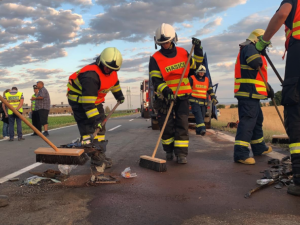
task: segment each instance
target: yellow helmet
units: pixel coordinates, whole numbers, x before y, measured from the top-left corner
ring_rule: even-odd
[[[98,67],[100,64],[100,62],[107,67],[113,70],[117,71],[119,70],[121,66],[123,61],[122,56],[120,52],[117,48],[113,47],[109,47],[105,49],[101,52],[100,59],[98,62]]]
[[[247,39],[248,40],[249,40],[253,43],[254,43],[258,42],[258,38],[259,36],[263,36],[265,32],[265,30],[261,29],[255,29],[255,30],[251,32],[251,33]]]

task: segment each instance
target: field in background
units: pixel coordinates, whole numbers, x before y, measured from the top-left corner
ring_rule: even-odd
[[[75,120],[73,116],[57,116],[53,117],[48,117],[49,128],[48,128],[49,130],[52,129],[70,125],[76,124]],[[23,121],[22,123],[22,130],[23,134],[33,133],[33,132]],[[117,117],[131,115],[135,113],[120,112],[116,112],[111,116],[113,117]],[[0,122],[0,138],[3,138],[2,134],[3,122]],[[15,136],[17,135],[16,130],[16,123],[15,126]],[[27,118],[27,119],[31,124],[31,119]]]
[[[263,128],[264,134],[264,138],[266,142],[271,142],[272,136],[272,135],[277,134],[284,134],[286,133],[281,121],[278,115],[274,106],[269,106],[267,107],[262,107],[262,109],[264,117]],[[236,122],[238,119],[238,109],[236,108],[227,108],[225,109],[219,109],[221,114],[221,115],[218,119],[218,121],[214,120],[212,120],[212,127],[215,128],[225,131],[227,131],[235,134],[236,133],[236,129],[225,128],[228,122]],[[278,106],[279,110],[283,118],[283,106]]]

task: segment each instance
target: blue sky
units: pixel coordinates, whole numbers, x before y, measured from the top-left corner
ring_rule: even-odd
[[[130,88],[132,94],[131,101],[134,108],[139,107],[139,83],[148,77],[148,64],[149,56],[155,52],[153,37],[155,29],[163,22],[172,24],[176,29],[179,39],[178,45],[190,50],[191,46],[191,37],[195,36],[202,40],[203,47],[208,56],[211,73],[214,83],[219,82],[219,87],[217,95],[220,103],[234,102],[233,93],[234,62],[238,53],[238,44],[244,41],[252,30],[256,28],[265,29],[270,19],[279,7],[281,0],[222,0],[190,0],[184,1],[174,0],[161,1],[81,0],[51,1],[13,0],[0,2],[0,91],[17,85],[24,94],[26,103],[30,103],[29,99],[32,94],[32,85],[38,80],[43,80],[46,87],[50,92],[52,104],[56,104],[62,102],[67,103],[66,92],[66,85],[69,75],[83,66],[92,62],[95,57],[106,47],[117,47],[123,55],[124,62],[118,76],[126,96],[126,88]],[[270,51],[270,56],[283,76],[284,63],[281,59],[284,42],[284,33],[281,29],[273,39],[273,47]],[[270,82],[275,91],[281,90],[273,72],[269,70]],[[109,106],[115,103],[113,96],[109,94],[106,102]],[[127,108],[125,104],[120,108]]]

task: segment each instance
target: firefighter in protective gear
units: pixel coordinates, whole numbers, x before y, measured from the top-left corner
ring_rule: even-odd
[[[105,119],[105,115],[103,107],[103,103],[106,95],[110,90],[112,92],[116,100],[123,104],[124,98],[119,82],[117,72],[120,68],[122,64],[122,56],[118,49],[110,47],[103,50],[100,56],[96,60],[96,62],[86,66],[74,73],[69,77],[68,88],[68,92],[67,94],[69,103],[72,108],[78,127],[81,137],[81,142],[82,146],[87,148],[90,147],[97,149],[96,153],[91,156],[91,164],[102,167],[104,162],[106,167],[110,167],[112,164],[111,160],[105,156],[107,142],[105,139],[105,126],[101,126],[102,121]],[[95,137],[93,134],[98,127],[100,131]]]
[[[206,132],[206,130],[204,120],[206,112],[207,106],[207,97],[208,99],[207,93],[211,97],[213,104],[217,104],[217,102],[216,97],[210,82],[209,83],[209,79],[205,76],[206,70],[205,66],[201,65],[200,66],[197,70],[196,69],[195,75],[190,76],[189,81],[192,88],[192,93],[189,100],[192,108],[192,113],[194,114],[196,122],[196,134],[204,136]]]
[[[266,80],[268,79],[267,72],[267,63],[265,58],[259,54],[255,47],[255,43],[259,40],[257,38],[263,34],[265,30],[259,29],[255,29],[250,35],[247,40],[240,45],[240,51],[238,55],[235,67],[235,75],[234,94],[238,101],[239,125],[238,125],[234,148],[234,161],[245,164],[255,164],[255,160],[249,156],[249,150],[248,146],[250,145],[254,156],[266,154],[272,151],[272,147],[267,147],[264,140],[262,127],[263,119],[262,111],[260,105],[260,101],[268,98],[273,92],[267,93],[267,90],[262,78],[257,69],[260,67]]]
[[[264,35],[260,39],[268,43],[277,31],[285,24],[286,39],[285,46],[287,53],[288,51],[286,62],[285,75],[282,92],[282,101],[281,103],[284,107],[285,128],[290,140],[290,151],[292,164],[294,185],[290,185],[287,192],[293,195],[300,196],[300,138],[299,133],[300,129],[299,125],[300,121],[300,101],[299,97],[300,93],[299,85],[300,81],[300,72],[299,74],[300,61],[300,0],[283,0],[278,10],[271,20]],[[260,41],[256,46],[258,50],[262,50],[263,43]]]
[[[156,105],[166,104],[168,109],[171,101],[176,101],[171,115],[168,120],[166,127],[162,136],[162,142],[163,148],[166,153],[166,159],[170,161],[174,159],[174,153],[177,158],[177,162],[181,164],[187,163],[188,147],[189,143],[188,128],[189,103],[188,98],[192,91],[188,80],[189,71],[193,71],[203,62],[203,51],[201,45],[201,41],[195,38],[192,39],[192,42],[195,46],[194,55],[188,63],[189,65],[179,89],[177,98],[174,100],[174,95],[188,58],[189,54],[184,48],[174,46],[178,40],[177,35],[174,29],[171,25],[163,23],[162,25],[157,28],[155,36],[155,45],[160,45],[161,49],[154,54],[150,59],[149,66],[149,71],[154,90],[160,96],[164,96],[163,100],[156,98],[156,101],[162,101],[161,104]],[[160,128],[162,128],[166,115],[163,110],[158,110],[158,120]],[[173,113],[175,114],[175,118],[173,117]]]

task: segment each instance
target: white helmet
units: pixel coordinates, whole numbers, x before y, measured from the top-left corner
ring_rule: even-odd
[[[156,33],[154,39],[155,43],[158,45],[160,45],[164,43],[170,42],[174,42],[176,44],[178,40],[177,35],[174,28],[170,24],[162,23],[162,25],[156,29]]]
[[[196,74],[198,74],[200,72],[206,73],[206,69],[205,66],[201,65],[200,65],[198,69],[196,70]]]

